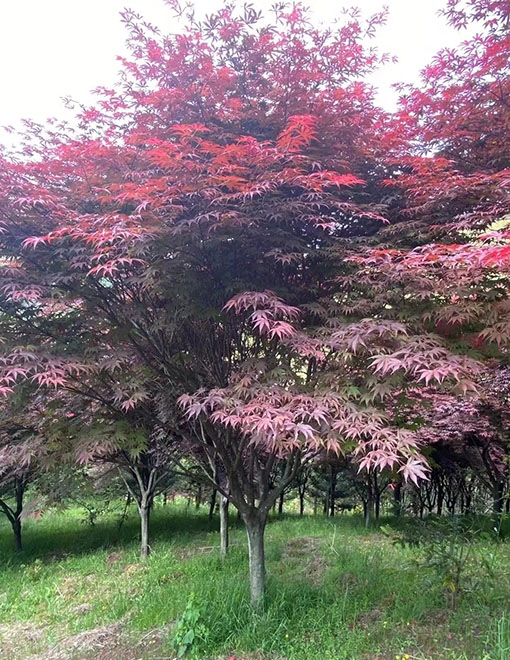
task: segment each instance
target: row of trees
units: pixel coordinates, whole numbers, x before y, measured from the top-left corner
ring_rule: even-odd
[[[249,5],[240,8],[228,3],[200,22],[189,5],[166,2],[182,20],[182,32],[165,35],[128,10],[123,15],[131,49],[116,90],[98,89],[96,106],[77,109],[77,124],[28,125],[20,153],[3,155],[0,170],[0,335],[0,390],[3,395],[1,474],[6,478],[33,466],[77,461],[115,465],[138,503],[146,551],[150,506],[169,466],[209,484],[238,509],[247,529],[252,603],[261,604],[264,588],[264,530],[269,510],[301,472],[322,457],[346,457],[372,476],[390,472],[395,483],[426,479],[431,470],[430,447],[440,439],[470,438],[494,490],[495,508],[500,511],[507,486],[506,347],[510,336],[508,290],[508,53],[508,0],[448,0],[444,14],[460,29],[475,21],[481,33],[455,52],[444,50],[424,72],[420,88],[403,87],[400,109],[391,116],[374,104],[374,91],[364,80],[384,59],[369,42],[386,14],[363,18],[353,9],[335,27],[315,27],[301,4],[275,6],[267,19]]]
[[[484,446],[466,434],[463,441],[445,442],[444,438],[433,444],[429,458],[432,468],[428,479],[414,484],[406,483],[393,470],[360,472],[356,463],[348,457],[336,458],[324,454],[304,467],[273,504],[273,512],[281,516],[284,512],[333,516],[349,512],[362,512],[366,525],[379,521],[381,515],[415,515],[422,517],[431,514],[481,514],[509,512],[508,477],[503,469],[498,485],[505,496],[495,502],[494,476],[497,465],[483,466]],[[3,475],[0,494],[0,507],[12,526],[17,550],[22,550],[22,519],[44,515],[50,509],[72,506],[82,511],[82,522],[93,526],[101,516],[117,511],[120,529],[132,503],[138,507],[141,524],[141,557],[146,558],[150,550],[149,517],[159,494],[164,505],[177,497],[198,509],[202,504],[208,507],[210,524],[216,511],[220,513],[220,534],[221,554],[225,558],[228,548],[228,500],[209,487],[198,471],[184,475],[176,470],[173,461],[161,462],[156,476],[146,489],[143,478],[144,457],[121,461],[112,458],[95,459],[82,466],[71,463],[51,465],[45,459],[17,468],[4,458],[3,466],[11,465],[9,472]],[[146,507],[141,505],[144,498],[149,501]]]

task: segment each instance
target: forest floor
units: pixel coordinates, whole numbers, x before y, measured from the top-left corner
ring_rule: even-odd
[[[94,526],[81,521],[78,510],[46,513],[41,519],[24,522],[24,551],[14,554],[12,534],[6,522],[0,519],[0,658],[4,660],[169,660],[177,656],[180,639],[185,658],[221,660],[510,660],[510,540],[497,540],[484,533],[466,548],[458,538],[437,549],[440,566],[420,548],[399,547],[388,536],[388,527],[365,529],[358,517],[346,514],[333,518],[288,515],[270,520],[266,533],[268,584],[264,609],[255,613],[249,605],[245,534],[236,518],[231,519],[231,549],[224,564],[219,558],[218,520],[208,521],[204,506],[198,511],[175,505],[157,506],[152,519],[152,554],[145,563],[138,560],[137,521],[134,511],[120,529],[116,511],[101,517]],[[461,589],[454,594],[444,569],[449,562],[461,562]]]

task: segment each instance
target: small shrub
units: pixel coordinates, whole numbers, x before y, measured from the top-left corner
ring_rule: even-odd
[[[202,641],[207,640],[208,632],[201,620],[201,612],[195,601],[195,594],[191,593],[184,611],[176,625],[173,640],[173,644],[178,658],[182,658],[187,652],[192,652],[197,641]]]
[[[490,535],[479,528],[474,519],[453,517],[445,518],[430,518],[426,520],[411,519],[405,522],[401,529],[397,531],[387,526],[381,528],[384,533],[392,538],[397,545],[418,548],[421,552],[420,564],[433,570],[441,581],[444,589],[445,601],[448,608],[455,609],[462,594],[476,589],[482,578],[493,577],[494,555],[478,542],[492,540]]]

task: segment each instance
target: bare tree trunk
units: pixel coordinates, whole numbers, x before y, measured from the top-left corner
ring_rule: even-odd
[[[198,510],[200,508],[202,501],[202,486],[200,483],[197,488],[196,494],[195,497],[195,508]]]
[[[394,500],[393,501],[393,511],[395,516],[400,516],[402,512],[402,482],[398,481],[395,485],[393,493]]]
[[[250,593],[252,606],[258,609],[262,607],[265,587],[265,579],[266,575],[265,566],[264,539],[264,532],[267,515],[258,515],[246,516],[244,519],[248,540],[249,560]]]
[[[371,493],[370,493],[364,506],[365,520],[365,527],[369,527],[371,523],[374,518],[374,500]]]
[[[366,493],[364,503],[364,517],[365,527],[369,527],[374,519],[375,513],[375,508],[374,487],[372,475],[368,473],[366,484]]]
[[[493,489],[493,514],[497,515],[501,514],[503,510],[504,496],[504,482],[498,482]]]
[[[21,511],[18,513],[9,506],[2,500],[0,500],[0,508],[6,516],[10,523],[14,534],[15,540],[15,545],[16,551],[22,551],[22,530]]]
[[[228,550],[229,542],[228,512],[229,500],[224,495],[220,495],[219,505],[220,525],[220,555],[223,561],[226,558]]]
[[[15,543],[16,551],[22,551],[22,523],[20,518],[16,516],[11,522],[11,523],[15,538]]]
[[[307,485],[309,478],[309,474],[305,471],[298,480],[299,509],[299,515],[302,516],[304,515],[305,503],[305,498],[307,490]],[[316,512],[314,509],[314,515]]]
[[[334,518],[335,512],[335,502],[336,490],[337,474],[337,470],[331,465],[330,483],[329,494],[329,515]]]
[[[143,560],[147,559],[150,553],[149,536],[150,507],[150,506],[146,498],[143,498],[138,508],[140,517],[141,527],[141,535],[140,558]]]
[[[441,487],[438,491],[437,496],[437,513],[438,515],[442,515],[443,510],[444,494],[443,496],[442,488]]]
[[[22,551],[22,521],[21,517],[23,510],[23,501],[26,485],[26,481],[23,479],[15,479],[14,488],[16,504],[16,508],[11,508],[4,500],[0,499],[0,510],[5,514],[11,525],[14,534],[16,551]]]
[[[211,522],[213,518],[216,504],[217,494],[217,489],[213,489],[211,495],[209,513],[208,518],[209,522]]]
[[[23,510],[23,502],[26,485],[26,481],[23,479],[17,479],[15,488],[16,496],[16,509],[14,513],[14,518],[12,523],[15,540],[15,546],[17,551],[22,551],[22,521],[21,517]]]
[[[374,512],[375,520],[378,522],[380,518],[381,493],[380,487],[378,481],[376,472],[374,472],[372,479],[373,490],[374,504]]]
[[[128,492],[136,502],[140,518],[140,535],[141,539],[140,552],[140,557],[143,561],[150,555],[149,534],[149,526],[151,510],[154,500],[158,477],[156,468],[149,469],[137,466],[133,466],[129,468],[131,476],[135,478],[137,485],[132,487],[119,467],[119,475],[123,481]]]
[[[282,491],[279,497],[278,504],[278,515],[280,518],[283,514],[284,496],[284,491]]]

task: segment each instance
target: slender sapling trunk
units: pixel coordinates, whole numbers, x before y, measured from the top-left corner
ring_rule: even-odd
[[[150,553],[149,536],[150,508],[150,503],[143,497],[138,508],[140,517],[141,529],[141,535],[140,558],[143,560],[147,559]]]
[[[221,558],[223,561],[226,557],[228,551],[229,541],[228,514],[228,510],[229,502],[228,498],[223,495],[220,495],[219,505],[220,523],[220,552]]]

